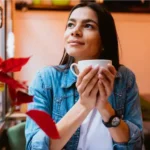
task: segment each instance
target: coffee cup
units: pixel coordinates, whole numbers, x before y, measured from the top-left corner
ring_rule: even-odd
[[[72,63],[70,67],[71,70],[74,75],[78,77],[78,76],[75,72],[73,68],[75,65],[78,69],[80,73],[81,72],[87,67],[91,65],[93,67],[97,66],[98,65],[101,67],[106,68],[108,64],[112,64],[112,61],[111,60],[101,59],[96,59],[92,60],[82,60],[77,62],[79,63]]]

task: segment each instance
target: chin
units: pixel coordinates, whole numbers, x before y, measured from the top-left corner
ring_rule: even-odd
[[[69,55],[73,57],[79,57],[84,54],[80,52],[82,51],[75,49],[70,49],[65,51],[69,54],[67,55]]]

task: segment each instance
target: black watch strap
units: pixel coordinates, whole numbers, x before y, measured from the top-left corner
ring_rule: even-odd
[[[104,122],[102,119],[103,124],[108,128],[112,127],[116,127],[120,124],[121,120],[121,118],[117,113],[115,110],[115,115],[111,116],[108,122]]]

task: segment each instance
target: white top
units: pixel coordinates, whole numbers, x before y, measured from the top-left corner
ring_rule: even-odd
[[[99,149],[106,150],[113,150],[113,145],[112,138],[108,130],[108,128],[106,128],[102,122],[102,119],[100,114],[98,110],[97,109],[93,109],[88,115],[85,119],[81,125],[80,134],[79,142],[77,150],[101,150]]]

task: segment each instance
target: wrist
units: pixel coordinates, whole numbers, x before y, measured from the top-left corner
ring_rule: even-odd
[[[109,102],[108,103],[105,108],[106,109],[98,109],[100,113],[103,120],[103,121],[108,122],[111,116],[115,115],[115,111],[112,107]]]
[[[116,111],[114,116],[113,114],[109,119],[109,121],[105,122],[106,121],[102,120],[103,124],[108,128],[114,127],[118,127],[120,125],[121,121],[120,115],[119,117]]]
[[[81,103],[80,98],[77,102],[77,106],[78,104],[80,108],[84,111],[88,113],[92,110],[92,107],[84,105]]]

